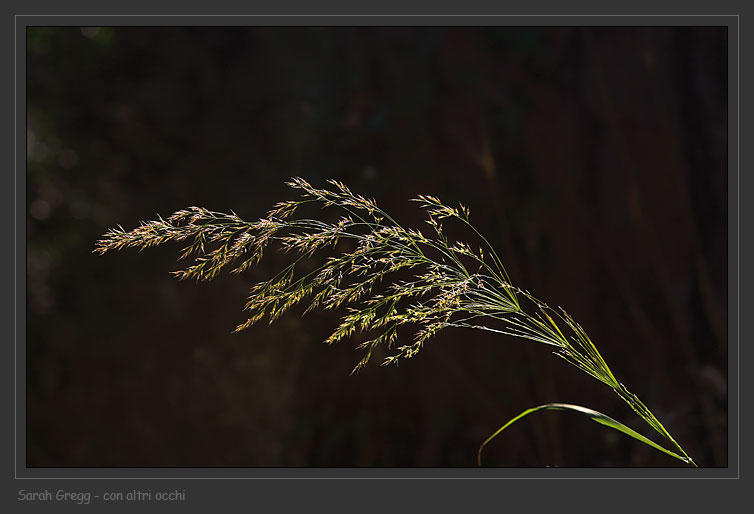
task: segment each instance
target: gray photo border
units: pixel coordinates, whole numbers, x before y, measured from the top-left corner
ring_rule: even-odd
[[[441,483],[429,493],[446,507],[453,506],[448,479],[464,481],[478,491],[504,488],[508,495],[512,489],[551,488],[555,478],[558,490],[577,479],[588,486],[591,480],[599,480],[600,496],[620,494],[623,479],[661,479],[658,486],[682,495],[690,488],[680,489],[678,479],[740,479],[740,444],[739,230],[739,97],[739,14],[709,15],[676,15],[666,14],[632,15],[458,15],[450,14],[426,16],[408,14],[367,16],[334,14],[316,15],[280,14],[286,10],[269,6],[254,10],[271,14],[224,16],[195,14],[178,16],[157,14],[120,16],[83,14],[48,16],[22,5],[13,13],[14,111],[14,174],[5,174],[3,191],[14,191],[13,210],[15,252],[8,267],[15,269],[14,282],[3,290],[15,292],[5,313],[14,312],[15,319],[4,325],[13,328],[13,356],[6,359],[14,368],[5,375],[14,379],[13,398],[6,404],[14,407],[13,448],[5,462],[13,462],[13,479],[8,494],[17,508],[16,496],[19,489],[69,488],[96,491],[156,488],[191,490],[191,507],[212,508],[217,498],[238,499],[248,505],[250,488],[285,505],[294,500],[289,490],[298,490],[303,480],[311,484],[305,488],[319,491],[313,495],[326,501],[345,487],[362,498],[374,497],[372,479],[391,480],[381,488],[427,491],[428,483]],[[729,392],[728,467],[707,469],[665,468],[567,469],[479,468],[362,468],[27,468],[25,460],[25,380],[26,294],[24,281],[26,256],[25,206],[25,27],[37,25],[116,25],[140,26],[183,25],[405,25],[540,25],[544,26],[567,25],[717,25],[728,25],[729,63],[729,108],[728,254],[729,276],[728,304],[729,364],[728,372]],[[458,508],[468,509],[468,498],[458,500]],[[354,12],[357,8],[345,7],[340,12]],[[499,507],[508,504],[506,500],[497,498]],[[294,12],[311,12],[310,8],[302,7]],[[642,11],[651,13],[659,7],[653,6]],[[102,12],[106,8],[97,6],[92,12]],[[492,12],[481,8],[474,12]],[[390,11],[384,4],[380,11]],[[727,11],[742,12],[740,8]]]

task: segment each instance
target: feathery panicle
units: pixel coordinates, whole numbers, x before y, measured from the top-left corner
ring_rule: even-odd
[[[449,243],[438,220],[453,217],[469,224],[469,212],[466,207],[450,208],[431,195],[416,198],[428,211],[428,220],[437,237],[431,238],[416,230],[407,230],[380,209],[375,201],[354,193],[342,182],[330,180],[331,189],[318,189],[297,176],[287,184],[301,193],[300,199],[277,203],[262,219],[252,222],[244,221],[235,213],[225,214],[198,207],[183,209],[164,219],[144,223],[129,232],[121,227],[108,231],[94,249],[99,253],[131,247],[142,249],[171,241],[190,241],[179,256],[193,261],[174,274],[181,279],[210,280],[226,267],[238,274],[260,261],[266,248],[272,243],[285,252],[298,254],[297,260],[275,277],[252,287],[245,309],[250,315],[236,330],[241,330],[265,318],[271,322],[299,303],[307,303],[305,313],[317,308],[332,309],[347,306],[350,312],[326,342],[333,343],[361,332],[374,334],[374,338],[358,347],[366,352],[356,369],[366,364],[377,347],[392,348],[399,337],[399,328],[414,329],[415,341],[411,344],[397,347],[395,354],[386,358],[384,364],[416,355],[426,341],[443,328],[460,325],[454,319],[465,313],[502,315],[520,310],[515,290],[503,279],[505,272],[495,261],[488,262],[482,249],[474,250],[465,242]],[[326,248],[336,249],[339,241],[352,241],[352,250],[329,258],[318,269],[303,276],[297,274],[296,263]],[[296,218],[299,207],[308,202],[339,209],[344,213],[336,222],[328,223],[316,219]],[[411,280],[391,279],[401,270],[414,274]],[[375,294],[376,287],[384,289],[383,294]]]

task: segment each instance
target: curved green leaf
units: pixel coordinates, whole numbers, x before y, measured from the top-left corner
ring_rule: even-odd
[[[481,465],[481,456],[483,448],[504,430],[517,421],[530,414],[542,410],[565,410],[578,412],[586,415],[596,422],[619,431],[647,445],[688,464],[694,464],[690,460],[667,449],[661,446],[623,424],[604,414],[597,411],[580,406],[560,403],[551,403],[532,408],[526,410],[506,423],[481,444],[478,451],[478,465]]]

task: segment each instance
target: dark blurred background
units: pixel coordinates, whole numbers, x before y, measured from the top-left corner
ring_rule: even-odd
[[[531,342],[476,332],[444,330],[415,358],[396,367],[373,365],[349,377],[359,357],[351,341],[328,347],[322,343],[344,312],[291,313],[277,322],[233,335],[249,285],[272,274],[283,260],[274,253],[246,276],[223,276],[207,284],[174,280],[179,245],[97,256],[91,253],[98,237],[117,223],[127,227],[194,204],[256,220],[275,202],[293,198],[283,181],[300,174],[318,187],[331,177],[376,200],[406,225],[421,229],[424,215],[407,199],[422,193],[471,206],[473,221],[501,252],[514,282],[554,305],[562,305],[585,327],[618,377],[643,400],[701,466],[727,466],[727,37],[725,28],[129,28],[60,27],[27,29],[28,303],[27,466],[101,466],[475,466],[477,446],[501,424],[524,409],[546,402],[570,402],[598,409],[649,435],[651,430],[608,389]],[[677,466],[679,462],[580,416],[563,412],[537,414],[515,425],[487,449],[488,466]]]

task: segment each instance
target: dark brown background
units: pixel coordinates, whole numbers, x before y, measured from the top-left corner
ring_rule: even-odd
[[[332,177],[377,200],[407,225],[421,227],[421,213],[406,200],[421,193],[471,205],[473,221],[500,250],[514,281],[552,304],[562,305],[587,329],[618,377],[638,394],[701,466],[727,466],[727,132],[727,36],[720,28],[79,28],[28,29],[28,270],[27,464],[34,466],[474,466],[477,446],[499,425],[522,410],[546,402],[569,402],[596,408],[648,434],[648,429],[610,390],[532,343],[481,333],[448,330],[432,340],[415,359],[387,369],[374,364],[355,376],[348,375],[358,358],[350,342],[330,347],[322,344],[342,313],[289,314],[271,326],[263,324],[232,336],[250,283],[268,276],[281,261],[273,254],[253,272],[200,284],[173,280],[178,246],[100,256],[91,254],[96,238],[116,223],[127,227],[193,204],[257,219],[275,202],[293,197],[282,182],[297,174],[319,186]],[[544,413],[524,420],[491,446],[484,460],[491,466],[676,466],[677,461],[572,413]]]

